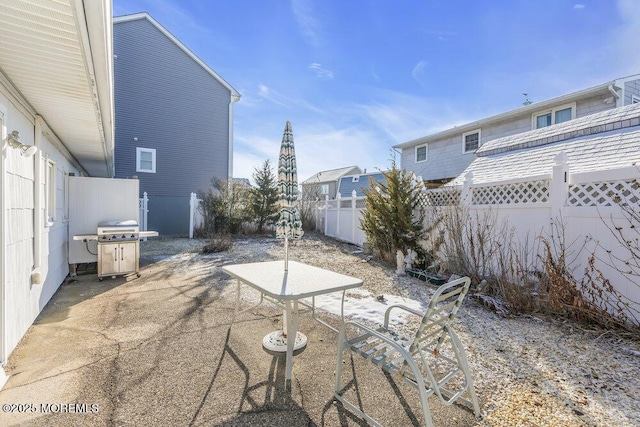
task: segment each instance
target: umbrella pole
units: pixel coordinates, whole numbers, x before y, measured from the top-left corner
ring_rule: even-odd
[[[287,272],[288,272],[288,237],[285,233],[285,239],[284,243],[285,249],[284,267],[284,271]]]

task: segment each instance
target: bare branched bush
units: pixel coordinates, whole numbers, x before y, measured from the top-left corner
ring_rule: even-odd
[[[598,267],[594,253],[589,255],[582,277],[577,277],[572,273],[576,270],[567,259],[572,253],[571,248],[564,245],[564,225],[555,221],[552,225],[553,232],[552,236],[540,238],[544,246],[544,252],[542,258],[545,275],[541,276],[541,284],[544,290],[545,306],[548,312],[565,316],[587,324],[595,324],[607,327],[637,328],[640,326],[638,312],[633,306],[632,302],[615,288]],[[584,251],[586,247],[582,246],[575,251],[576,255]]]

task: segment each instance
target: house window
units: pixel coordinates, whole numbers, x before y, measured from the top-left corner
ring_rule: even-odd
[[[631,104],[633,104],[640,103],[640,96],[636,95],[632,95],[631,98]]]
[[[568,105],[563,105],[543,112],[535,113],[533,116],[533,126],[537,129],[565,122],[575,118],[575,103]]]
[[[329,185],[327,184],[322,184],[321,187],[321,195],[328,195],[329,193]]]
[[[156,173],[156,150],[154,149],[136,147],[136,172]]]
[[[480,130],[477,130],[469,132],[463,134],[462,137],[463,150],[463,154],[466,153],[475,152],[478,148],[480,144]]]
[[[355,182],[359,182],[359,176],[355,176],[353,177],[352,178],[352,182],[357,183]]]
[[[46,158],[45,165],[45,210],[46,224],[51,225],[55,222],[56,204],[56,194],[57,190],[56,183],[56,173],[57,175],[56,163]]]
[[[416,162],[422,162],[427,160],[427,145],[423,145],[415,148],[415,152]]]

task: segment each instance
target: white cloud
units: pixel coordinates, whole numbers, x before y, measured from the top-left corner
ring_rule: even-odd
[[[411,73],[413,78],[422,86],[426,88],[427,87],[424,82],[427,76],[426,77],[427,65],[428,65],[427,61],[423,60],[422,60],[415,65]]]
[[[310,45],[315,46],[319,45],[319,25],[317,19],[316,21],[312,2],[308,0],[292,0],[292,11],[299,27],[302,35]]]
[[[312,63],[307,67],[310,69],[315,72],[316,75],[321,78],[332,79],[334,78],[334,74],[333,71],[328,70],[322,67],[322,65],[318,63]]]
[[[579,10],[584,9],[586,6],[583,4],[578,3],[574,5],[574,9]]]
[[[260,97],[266,100],[281,106],[284,107],[290,107],[291,101],[276,91],[273,90],[267,86],[263,84],[259,84],[257,94]]]

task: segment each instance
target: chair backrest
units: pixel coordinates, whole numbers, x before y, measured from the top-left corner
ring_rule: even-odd
[[[431,351],[437,352],[440,345],[448,334],[448,329],[461,305],[469,289],[471,281],[467,276],[444,284],[438,288],[432,297],[428,307],[411,345],[409,351],[413,354],[427,348]]]

